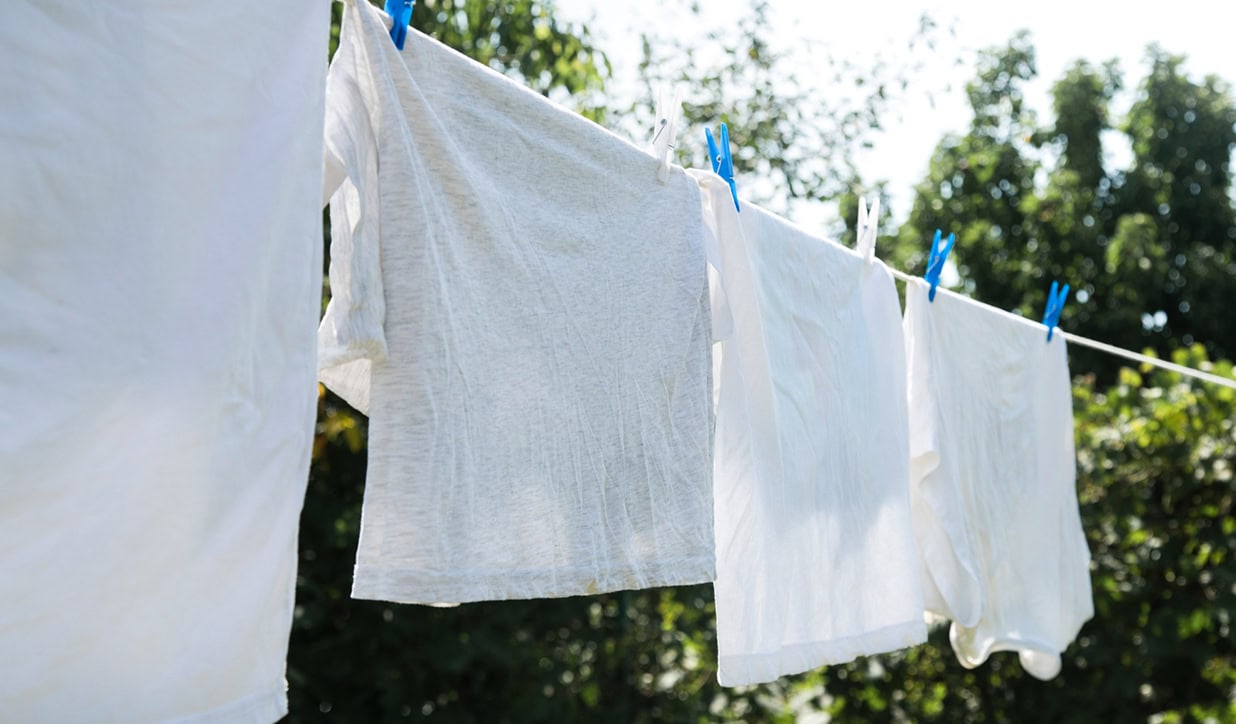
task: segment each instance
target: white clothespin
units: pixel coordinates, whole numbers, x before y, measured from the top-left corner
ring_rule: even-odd
[[[874,249],[877,237],[880,203],[878,195],[873,201],[869,211],[864,197],[860,197],[859,202],[856,249],[869,264],[874,259]]]
[[[658,179],[664,184],[667,180],[672,158],[676,129],[682,114],[682,87],[674,87],[671,100],[670,89],[664,85],[657,89],[655,108],[655,119],[653,133],[653,151],[658,161]]]

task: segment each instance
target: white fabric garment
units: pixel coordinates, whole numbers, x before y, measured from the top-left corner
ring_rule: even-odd
[[[733,317],[733,333],[720,344],[715,473],[718,578],[715,583],[718,647],[718,679],[722,685],[754,684],[867,655],[913,645],[925,641],[922,582],[912,533],[908,478],[909,459],[904,353],[899,302],[892,276],[879,260],[869,263],[852,250],[814,237],[745,200],[737,216],[726,184],[713,174],[698,174],[707,209],[712,210],[721,247],[721,277]]]
[[[327,145],[349,178],[332,198],[331,300],[320,329],[321,380],[370,417],[368,470],[353,596],[416,603],[562,596],[711,581],[715,572],[711,490],[710,310],[698,189],[680,167],[659,183],[657,159],[507,78],[412,30],[402,54],[391,44],[382,14],[365,3],[349,3],[328,82]]]
[[[1050,679],[1060,671],[1061,654],[1093,612],[1088,570],[1089,553],[1080,522],[1075,489],[1075,461],[1070,387],[1065,340],[1057,333],[1048,344],[1044,325],[976,302],[940,288],[929,303],[927,282],[916,278],[907,284],[905,324],[909,379],[914,522],[924,563],[928,610],[952,620],[951,641],[959,661],[970,669],[979,665],[994,651],[1018,651],[1023,668],[1040,679]]]
[[[0,372],[0,720],[15,722],[272,722],[286,712],[284,669],[294,596],[297,524],[306,484],[316,407],[314,339],[321,288],[321,140],[329,7],[325,1],[83,2],[50,1],[6,3],[0,35]]]

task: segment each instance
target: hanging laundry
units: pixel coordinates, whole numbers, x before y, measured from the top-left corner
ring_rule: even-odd
[[[713,174],[697,174],[721,247],[721,279],[733,319],[732,333],[720,343],[715,475],[717,554],[716,596],[719,682],[726,686],[763,683],[781,676],[921,643],[926,639],[922,587],[912,531],[908,479],[909,456],[903,343],[898,298],[892,278],[882,263],[813,236],[744,200],[738,216],[728,183]]]
[[[953,621],[950,639],[959,661],[969,668],[980,666],[993,651],[1017,651],[1024,669],[1042,680],[1058,675],[1061,654],[1093,613],[1087,545],[1081,528],[1075,489],[1075,464],[1070,386],[1065,341],[1060,334],[1047,343],[1045,326],[940,289],[931,303],[928,284],[918,278],[907,282],[905,322],[911,418],[912,482],[915,525],[926,572],[927,609]]]
[[[6,5],[0,35],[0,359],[0,720],[11,722],[272,722],[287,713],[284,668],[293,610],[299,517],[307,479],[316,407],[314,338],[321,295],[321,141],[328,2],[222,0],[210,3],[19,3]]]
[[[417,603],[562,596],[711,581],[715,570],[712,515],[709,299],[698,187],[680,167],[659,183],[656,158],[425,35],[410,30],[402,53],[393,46],[380,13],[365,2],[349,2],[328,83],[327,147],[348,176],[332,199],[331,301],[320,328],[321,380],[370,417],[368,470],[353,596]]]

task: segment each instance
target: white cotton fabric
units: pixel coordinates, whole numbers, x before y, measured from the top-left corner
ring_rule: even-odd
[[[733,318],[732,332],[720,345],[715,468],[717,559],[716,597],[719,682],[727,686],[752,684],[923,642],[926,636],[920,571],[912,532],[908,480],[908,443],[904,352],[898,296],[889,270],[877,260],[869,263],[851,249],[814,237],[745,200],[737,216],[726,184],[713,174],[698,174],[707,209],[713,212],[721,249],[721,281]]]
[[[293,610],[297,524],[307,478],[316,404],[314,338],[321,293],[321,140],[329,3],[296,1],[145,2],[23,2],[6,4],[0,32],[0,407],[0,719],[11,722],[272,722],[286,713],[284,665]]]
[[[1089,573],[1089,552],[1080,523],[1076,493],[1071,393],[1065,339],[1057,333],[1049,343],[1043,325],[940,289],[931,303],[926,282],[916,278],[907,284],[905,323],[911,418],[912,482],[915,527],[925,567],[928,610],[953,620],[950,637],[957,657],[968,669],[980,665],[994,651],[1017,651],[1025,670],[1044,681],[1059,674],[1061,654],[1093,613]]]
[[[382,14],[364,2],[346,5],[340,47],[328,76],[327,146],[348,176],[332,199],[331,300],[320,329],[321,380],[369,416],[369,460],[353,596],[417,603],[562,596],[711,581],[715,571],[711,495],[710,310],[698,188],[680,167],[658,182],[658,159],[420,33],[410,30],[402,54],[391,44]]]

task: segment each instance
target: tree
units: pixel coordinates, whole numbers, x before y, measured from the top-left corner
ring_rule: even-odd
[[[920,267],[926,238],[936,226],[959,233],[955,260],[964,291],[997,306],[1037,315],[1050,277],[1072,282],[1079,292],[1066,308],[1064,327],[1119,344],[1171,350],[1178,363],[1209,367],[1207,349],[1229,352],[1236,336],[1219,301],[1236,290],[1236,269],[1230,264],[1232,225],[1230,157],[1236,142],[1232,99],[1226,86],[1213,77],[1197,84],[1183,75],[1180,59],[1153,48],[1148,53],[1151,69],[1123,126],[1132,141],[1133,163],[1125,172],[1103,166],[1102,137],[1112,126],[1107,106],[1123,83],[1116,65],[1075,64],[1053,87],[1055,122],[1043,129],[1021,109],[1018,86],[1033,77],[1033,50],[1025,36],[1016,36],[1007,47],[981,55],[978,77],[969,90],[975,118],[967,135],[941,141],[893,254]],[[1229,624],[1236,599],[1230,554],[1236,539],[1231,468],[1236,458],[1232,391],[1189,382],[1160,372],[1145,376],[1076,346],[1069,354],[1076,373],[1075,410],[1082,520],[1091,546],[1096,616],[1065,655],[1065,671],[1053,682],[1036,683],[1010,661],[992,660],[973,673],[951,670],[946,644],[935,631],[930,646],[882,658],[880,706],[856,710],[863,697],[845,696],[846,711],[863,719],[886,711],[913,721],[1121,721],[1155,716],[1167,721],[1236,719],[1232,694],[1235,661]],[[917,704],[911,690],[940,692]],[[1229,362],[1213,365],[1222,375],[1232,376]],[[827,692],[839,691],[830,669]]]
[[[967,135],[943,139],[932,155],[927,178],[918,186],[910,219],[887,254],[894,265],[907,271],[924,268],[930,232],[938,228],[958,235],[953,256],[966,288],[994,306],[1012,307],[1018,304],[1009,297],[1015,292],[993,281],[997,277],[1018,273],[1030,267],[1021,255],[1027,244],[1028,232],[1023,200],[1032,195],[1036,167],[1025,157],[1024,148],[1035,122],[1024,104],[1020,87],[1035,75],[1035,52],[1026,34],[1016,35],[1005,48],[986,51],[979,56],[979,76],[965,89],[975,114]]]
[[[482,603],[442,609],[349,599],[365,468],[365,419],[323,390],[301,535],[300,574],[288,669],[292,721],[500,720],[627,721],[787,721],[824,711],[839,721],[1089,721],[1106,719],[1235,720],[1236,656],[1230,627],[1236,603],[1236,519],[1231,482],[1236,459],[1236,395],[1159,372],[1120,370],[1113,364],[1077,364],[1081,352],[1073,350],[1074,370],[1097,370],[1074,385],[1079,492],[1092,557],[1096,616],[1065,655],[1065,672],[1047,684],[1025,675],[1012,655],[999,654],[972,672],[955,662],[944,628],[935,628],[928,644],[743,689],[723,689],[716,684],[714,612],[710,585],[560,599]],[[958,266],[965,289],[984,301],[1036,314],[1049,276],[1076,282],[1087,298],[1069,302],[1064,327],[1112,340],[1132,328],[1131,337],[1171,348],[1186,333],[1212,335],[1214,348],[1236,332],[1193,312],[1150,329],[1141,322],[1178,299],[1213,316],[1232,286],[1236,270],[1215,261],[1231,251],[1230,174],[1220,157],[1231,145],[1230,96],[1215,78],[1193,84],[1172,57],[1160,54],[1125,127],[1144,142],[1128,172],[1112,172],[1102,164],[1101,138],[1113,125],[1107,106],[1122,83],[1115,65],[1076,64],[1054,87],[1056,122],[1043,129],[1023,106],[1020,88],[1034,73],[1034,50],[1026,36],[1016,36],[1006,47],[981,56],[978,76],[967,90],[976,117],[968,133],[940,143],[910,219],[894,243],[879,247],[909,272],[935,226],[959,232]],[[871,94],[840,117],[855,128],[829,139],[801,132],[815,123],[804,86],[772,87],[787,61],[772,51],[758,10],[752,25],[719,40],[725,59],[712,66],[685,52],[681,64],[647,51],[649,80],[674,79],[707,89],[688,99],[688,119],[695,125],[730,119],[744,191],[814,200],[838,198],[847,222],[855,217],[844,143],[859,143],[901,80],[864,75]],[[473,0],[417,3],[414,25],[549,94],[570,93],[573,106],[615,125],[649,126],[646,107],[597,114],[591,96],[602,87],[609,68],[584,29],[557,24],[551,1],[502,3],[502,20]],[[1230,363],[1209,363],[1202,345],[1175,351],[1175,360],[1232,375]],[[698,126],[680,133],[681,159],[701,166],[698,138]],[[1187,282],[1158,297],[1173,269]],[[819,159],[835,160],[841,173],[817,164]],[[1205,216],[1186,220],[1181,209]]]
[[[474,0],[420,0],[413,5],[411,26],[483,64],[516,78],[534,90],[568,104],[595,120],[604,113],[599,95],[612,71],[608,60],[596,46],[586,26],[575,27],[563,24],[557,19],[553,0],[507,0],[487,3]],[[331,56],[337,47],[342,6],[334,3],[332,9]],[[371,0],[378,7],[383,3]]]
[[[1079,385],[1075,403],[1083,508],[1095,564],[1096,620],[1080,639],[1071,663],[1081,669],[1077,690],[1087,692],[1091,710],[1098,718],[1124,720],[1140,714],[1168,714],[1168,720],[1231,720],[1236,710],[1230,694],[1236,681],[1236,658],[1229,623],[1236,612],[1236,570],[1230,557],[1236,548],[1236,511],[1233,506],[1232,466],[1236,459],[1236,436],[1233,425],[1236,397],[1232,390],[1183,381],[1172,374],[1124,369],[1117,384],[1101,395]],[[1173,355],[1178,363],[1208,367],[1203,347],[1196,345]],[[1214,370],[1230,378],[1233,366],[1220,362]]]
[[[1034,50],[1024,33],[1004,47],[981,53],[977,78],[967,88],[974,115],[968,134],[943,140],[934,153],[927,179],[919,186],[911,215],[891,255],[896,265],[922,269],[928,239],[935,227],[958,233],[953,257],[965,291],[990,304],[1036,317],[1041,314],[1051,279],[1070,283],[1076,292],[1065,309],[1063,327],[1125,347],[1150,346],[1165,354],[1176,346],[1202,342],[1213,356],[1228,356],[1236,349],[1236,328],[1227,323],[1224,303],[1236,290],[1236,226],[1231,197],[1230,157],[1236,145],[1236,108],[1227,85],[1213,76],[1197,84],[1182,73],[1183,60],[1154,48],[1147,51],[1151,70],[1122,126],[1132,143],[1133,165],[1126,171],[1110,171],[1104,167],[1103,134],[1113,128],[1107,107],[1124,82],[1112,61],[1097,68],[1079,60],[1053,87],[1055,123],[1042,129],[1023,106],[1021,86],[1034,76]],[[1076,351],[1076,360],[1111,381],[1118,365],[1087,351]]]
[[[1213,355],[1236,355],[1236,329],[1227,321],[1236,275],[1236,224],[1231,193],[1231,157],[1236,144],[1236,110],[1229,85],[1212,76],[1197,84],[1182,73],[1183,59],[1153,47],[1148,52],[1151,69],[1123,126],[1132,141],[1135,160],[1121,192],[1120,212],[1145,214],[1153,221],[1165,271],[1147,291],[1149,303],[1142,310],[1149,318],[1143,326],[1151,333],[1157,346],[1167,339],[1202,342]]]
[[[940,29],[925,15],[895,64],[879,56],[869,68],[830,54],[820,57],[777,48],[770,21],[771,5],[767,0],[754,2],[749,16],[708,32],[704,45],[686,44],[672,37],[643,36],[641,70],[645,99],[652,99],[655,86],[676,84],[684,89],[684,123],[678,132],[677,161],[686,167],[709,168],[703,130],[727,122],[741,195],[791,218],[804,206],[833,200],[844,194],[859,176],[854,164],[855,149],[869,145],[871,136],[881,128],[881,119],[916,82],[923,63],[920,54],[934,49]],[[642,140],[653,119],[646,101],[614,114],[629,119],[621,124],[634,137]],[[854,88],[851,97],[820,93],[817,83],[827,77],[835,87]],[[697,3],[690,6],[695,25],[706,25],[708,17]],[[811,68],[812,79],[803,79],[799,69]]]
[[[1074,390],[1079,490],[1083,523],[1092,555],[1095,616],[1064,655],[1064,669],[1058,678],[1042,683],[1022,671],[1014,655],[999,652],[977,669],[967,672],[953,658],[944,628],[936,628],[925,646],[823,670],[810,703],[847,721],[981,722],[1075,722],[1144,720],[1153,714],[1165,721],[1232,721],[1236,714],[1230,691],[1236,683],[1236,653],[1230,625],[1236,612],[1236,568],[1230,559],[1236,548],[1236,509],[1232,483],[1236,452],[1236,393],[1147,368],[1141,372],[1122,368],[1117,383],[1100,393],[1091,378],[1080,379]],[[1209,364],[1202,346],[1177,351],[1175,361],[1232,376],[1231,363]]]

